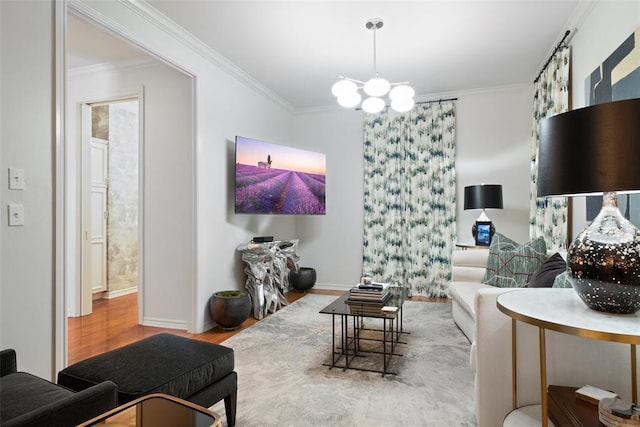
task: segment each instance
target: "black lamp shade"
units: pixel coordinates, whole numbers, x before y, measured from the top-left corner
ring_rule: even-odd
[[[573,195],[577,194],[640,190],[640,98],[601,104],[574,110],[551,117],[542,121],[540,125],[538,164],[538,197],[554,195]]]
[[[466,186],[464,190],[464,209],[484,209],[488,208],[503,209],[502,186],[500,185],[483,185]]]

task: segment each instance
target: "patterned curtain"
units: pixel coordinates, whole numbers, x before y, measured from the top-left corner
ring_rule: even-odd
[[[447,297],[446,285],[451,275],[450,263],[451,253],[456,240],[455,121],[455,109],[452,101],[417,105],[410,112],[401,114],[391,111],[368,117],[364,124],[364,243],[363,270],[372,274],[376,280],[410,287],[410,292],[432,297]]]
[[[562,46],[556,53],[536,83],[534,89],[534,105],[532,135],[531,175],[532,180],[530,198],[530,238],[543,237],[549,249],[554,250],[558,249],[566,250],[567,238],[567,197],[537,198],[538,166],[537,161],[539,142],[539,122],[544,119],[568,111],[569,103],[569,87],[570,49],[566,46]]]

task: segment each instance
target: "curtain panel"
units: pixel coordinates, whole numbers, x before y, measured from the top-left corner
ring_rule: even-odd
[[[544,238],[549,249],[554,250],[567,250],[567,225],[568,221],[567,206],[567,197],[561,197],[537,198],[538,169],[539,125],[543,119],[568,111],[569,103],[570,48],[563,45],[556,53],[536,83],[534,89],[534,100],[532,132],[531,181],[530,206],[530,238],[534,239],[540,237]]]
[[[453,101],[418,105],[406,113],[386,112],[365,118],[364,127],[364,220],[363,271],[371,274],[376,280],[409,287],[411,293],[434,297],[447,297],[446,284],[451,277],[450,257],[456,238],[455,118],[455,110]]]

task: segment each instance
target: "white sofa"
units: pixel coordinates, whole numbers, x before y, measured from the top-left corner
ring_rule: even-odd
[[[475,404],[478,427],[492,427],[501,426],[504,418],[512,409],[511,319],[497,309],[496,299],[502,292],[517,291],[517,288],[497,288],[480,283],[486,267],[489,251],[485,249],[453,251],[453,277],[448,289],[452,299],[454,320],[472,343],[471,367],[475,372]],[[579,387],[587,384],[614,391],[627,400],[631,400],[630,345],[598,341],[580,337],[548,331],[546,335],[548,384]],[[536,327],[518,322],[518,406],[540,403],[538,332]]]

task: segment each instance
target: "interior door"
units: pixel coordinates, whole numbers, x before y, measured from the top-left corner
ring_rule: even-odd
[[[108,216],[107,203],[108,177],[108,141],[102,140],[95,138],[91,138],[91,215],[90,228],[91,250],[91,287],[92,293],[100,292],[107,290],[107,220]]]

